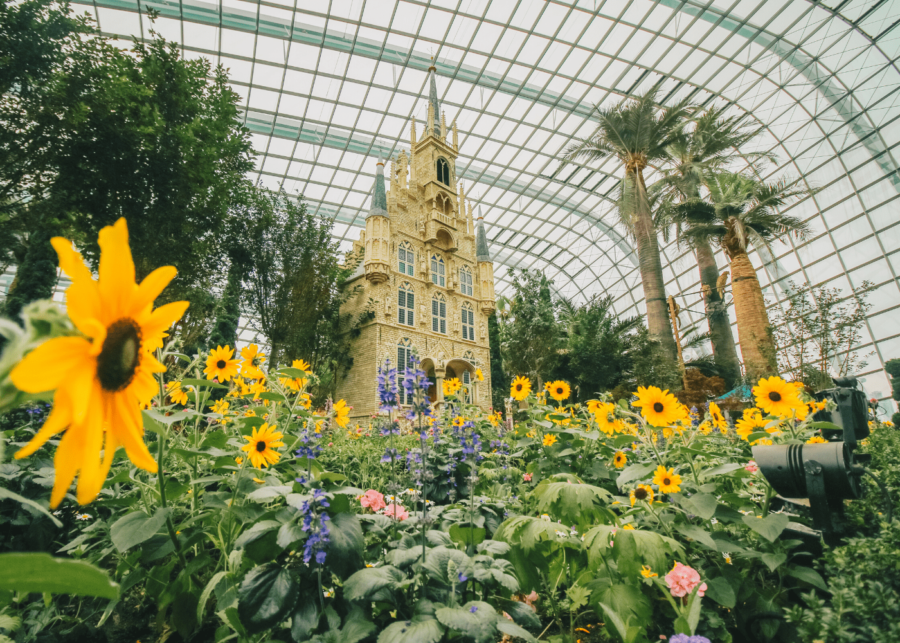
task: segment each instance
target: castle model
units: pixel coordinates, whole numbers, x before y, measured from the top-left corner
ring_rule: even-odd
[[[340,311],[355,314],[364,310],[371,300],[377,302],[374,320],[364,325],[353,345],[353,366],[338,386],[337,399],[344,398],[353,408],[350,418],[363,421],[378,412],[376,377],[378,367],[388,360],[402,371],[412,351],[418,355],[432,383],[428,396],[433,403],[443,402],[442,381],[457,377],[466,387],[470,401],[485,409],[490,407],[490,358],[487,322],[495,307],[493,268],[481,216],[475,226],[471,204],[466,203],[463,185],[457,183],[458,136],[455,121],[452,127],[452,141],[448,141],[446,121],[439,108],[434,70],[431,66],[428,116],[421,140],[417,139],[415,118],[411,125],[410,156],[403,151],[392,160],[388,192],[385,188],[384,163],[378,162],[371,206],[365,226],[351,252],[364,251],[364,260],[345,287],[356,290]],[[401,387],[401,403],[408,402]],[[483,374],[483,382],[475,374]]]

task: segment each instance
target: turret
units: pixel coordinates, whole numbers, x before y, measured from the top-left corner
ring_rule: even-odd
[[[478,277],[480,288],[479,292],[481,309],[484,314],[489,315],[494,313],[495,304],[493,265],[489,250],[483,223],[483,217],[479,205],[479,214],[476,227],[476,256]]]
[[[379,160],[376,169],[376,177],[370,211],[366,217],[365,252],[365,259],[364,264],[366,279],[376,284],[386,281],[389,277],[390,257],[390,219],[387,209],[387,202],[384,184],[384,162]]]
[[[429,118],[431,122],[429,126],[433,131],[433,135],[436,137],[442,134],[441,116],[436,84],[436,75],[435,77],[436,67],[433,65],[429,67],[430,82],[429,103]]]

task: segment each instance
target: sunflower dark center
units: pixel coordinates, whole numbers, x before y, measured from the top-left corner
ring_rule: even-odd
[[[654,411],[658,413],[662,413],[664,410],[664,405],[660,402],[655,402],[653,406]]]
[[[516,390],[519,391],[521,391],[523,387],[522,386],[521,384],[517,384],[516,386]]]
[[[256,445],[256,450],[259,452],[263,452],[266,450],[267,446],[266,442],[262,441],[258,441]]]
[[[778,402],[782,400],[782,398],[781,394],[775,391],[773,391],[769,393],[769,399],[774,402]]]
[[[646,490],[642,488],[638,488],[635,492],[635,498],[641,500],[645,499],[648,495]]]
[[[123,318],[115,322],[107,328],[107,334],[97,359],[97,373],[102,387],[109,392],[118,392],[127,387],[133,380],[140,362],[140,350],[142,338],[140,328],[131,318]]]
[[[671,479],[667,477],[663,478],[663,484],[664,486],[668,486],[671,485]]]
[[[216,367],[219,369],[223,369],[225,368],[227,364],[225,360],[221,359],[216,362]]]

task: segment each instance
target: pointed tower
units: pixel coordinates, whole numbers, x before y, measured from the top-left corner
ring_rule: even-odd
[[[384,162],[380,159],[376,167],[376,177],[370,211],[366,217],[365,254],[364,266],[366,279],[376,284],[386,281],[389,277],[391,232],[390,227],[390,219],[387,208],[387,202],[384,184]]]
[[[480,205],[476,229],[476,256],[478,276],[480,288],[480,304],[482,312],[486,315],[494,314],[495,306],[494,280],[492,259],[489,250]]]

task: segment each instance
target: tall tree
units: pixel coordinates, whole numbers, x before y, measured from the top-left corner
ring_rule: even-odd
[[[671,205],[700,198],[704,175],[721,170],[740,157],[755,164],[771,158],[768,153],[741,152],[739,148],[756,136],[761,129],[747,126],[748,115],[726,116],[726,107],[707,109],[692,118],[693,128],[688,128],[684,137],[676,138],[669,147],[672,166],[664,171],[662,180],[651,186],[651,191],[658,191],[661,197],[656,219],[666,238],[669,227],[673,227],[680,241],[686,239],[681,234],[682,220],[672,216]],[[701,288],[706,309],[714,360],[718,371],[728,387],[733,388],[741,378],[740,365],[724,298],[717,287],[719,272],[711,245],[706,239],[697,238],[693,244],[700,274]]]
[[[647,314],[647,323],[651,335],[674,360],[676,353],[675,340],[668,313],[657,234],[654,224],[643,170],[650,164],[670,161],[670,147],[683,136],[684,125],[690,113],[690,104],[686,99],[670,107],[664,107],[657,104],[658,87],[654,87],[642,96],[626,99],[609,108],[596,107],[596,115],[599,122],[595,131],[591,136],[572,145],[564,151],[564,158],[568,161],[582,158],[588,161],[603,161],[611,157],[618,159],[623,165],[624,171],[619,193],[619,216],[636,243]]]
[[[24,306],[35,300],[51,298],[57,279],[57,269],[58,261],[56,253],[50,243],[50,239],[58,234],[59,228],[52,219],[30,235],[27,251],[17,273],[15,287],[11,289],[2,309],[2,313],[11,318],[21,321],[19,316]]]
[[[758,278],[748,256],[749,246],[766,247],[773,240],[783,240],[789,236],[804,238],[808,233],[808,224],[796,216],[780,213],[778,209],[794,200],[810,195],[809,189],[789,184],[785,179],[771,183],[765,183],[742,174],[722,172],[707,175],[704,184],[708,191],[707,199],[691,199],[674,207],[677,215],[688,224],[684,234],[696,242],[705,241],[724,248],[731,264],[733,294],[741,348],[747,377],[752,381],[765,376],[777,373],[776,352],[765,304]]]
[[[545,378],[550,377],[559,360],[559,350],[562,346],[561,327],[556,318],[556,306],[551,293],[552,281],[539,272],[526,270],[511,273],[513,294],[510,300],[509,313],[500,329],[500,343],[504,369],[510,376],[525,375],[535,381],[540,389]]]

